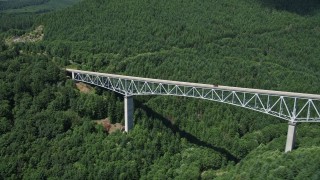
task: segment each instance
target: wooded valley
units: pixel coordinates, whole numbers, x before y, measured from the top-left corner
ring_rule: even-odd
[[[287,0],[224,0],[218,1],[196,0],[192,1],[132,0],[122,1],[84,0],[70,7],[45,13],[0,13],[0,179],[320,179],[320,126],[316,123],[298,123],[296,149],[288,153],[284,153],[287,129],[287,121],[238,107],[204,100],[169,96],[148,96],[134,97],[135,109],[134,114],[135,128],[127,134],[121,131],[109,133],[94,121],[107,118],[113,123],[123,123],[123,96],[94,86],[91,93],[82,93],[62,69],[66,67],[102,72],[161,79],[297,92],[320,94],[320,2],[313,0],[291,2]],[[43,26],[43,39],[35,42],[11,42],[10,38],[20,37],[35,30],[38,26]],[[5,7],[10,1],[0,1],[0,9]],[[23,2],[37,3],[38,1],[27,0]]]

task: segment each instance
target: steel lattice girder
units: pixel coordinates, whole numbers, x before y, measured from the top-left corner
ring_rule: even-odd
[[[302,97],[288,96],[284,96],[265,93],[259,93],[240,91],[222,89],[212,84],[212,88],[192,86],[170,83],[160,82],[146,81],[145,78],[141,78],[142,80],[136,78],[134,79],[107,76],[101,73],[94,74],[92,73],[74,72],[72,70],[74,80],[92,84],[98,86],[117,92],[126,96],[133,95],[168,95],[190,97],[203,99],[230,104],[253,110],[274,116],[286,120],[293,122],[320,122],[320,99],[315,99]],[[194,82],[189,84],[195,84]]]

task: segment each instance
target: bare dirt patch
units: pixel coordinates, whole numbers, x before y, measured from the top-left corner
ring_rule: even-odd
[[[44,26],[42,25],[39,26],[35,28],[36,29],[28,33],[24,34],[20,36],[16,36],[6,39],[6,44],[10,45],[16,43],[22,43],[33,42],[37,42],[43,40],[44,35],[43,30],[44,30]]]
[[[98,120],[94,121],[98,124],[102,125],[105,131],[109,133],[110,134],[117,131],[118,130],[122,131],[124,130],[124,126],[123,125],[119,123],[111,124],[109,120],[106,118],[107,119]]]
[[[79,91],[83,93],[93,93],[94,91],[94,89],[90,86],[84,83],[80,82],[75,84],[77,85],[76,86]]]

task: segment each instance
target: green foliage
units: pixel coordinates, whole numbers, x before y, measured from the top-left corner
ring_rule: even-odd
[[[1,21],[0,28],[0,32],[4,32],[9,33],[14,35],[18,35],[23,34],[24,31],[20,31],[23,29],[27,29],[30,28],[33,24],[35,20],[35,15],[25,14],[6,14],[0,13],[0,23]]]
[[[319,126],[314,124],[298,125],[297,132],[297,150],[287,154],[283,153],[287,129],[287,124],[276,118],[236,107],[219,103],[181,97],[135,97],[135,128],[129,133],[116,132],[108,135],[102,126],[95,124],[92,120],[108,118],[113,123],[123,121],[123,101],[120,96],[98,88],[93,93],[85,94],[77,90],[74,84],[58,66],[69,66],[88,70],[174,80],[312,93],[320,93],[319,57],[320,53],[319,30],[319,3],[309,0],[300,10],[301,0],[290,4],[285,1],[260,0],[184,1],[129,0],[125,1],[93,1],[85,0],[71,8],[38,16],[31,14],[12,15],[0,14],[0,147],[0,179],[107,179],[211,179],[215,178],[228,179],[302,179],[319,178],[319,159],[316,153],[320,145]],[[44,41],[35,43],[22,43],[9,46],[5,44],[5,37],[24,34],[37,25],[45,25]],[[313,8],[307,8],[311,4]]]
[[[73,101],[72,108],[82,116],[87,116],[91,118],[92,119],[101,119],[107,116],[108,112],[109,111],[105,111],[108,109],[108,104],[106,100],[107,99],[102,99],[102,98],[94,94],[85,95],[81,94],[77,101]]]
[[[250,154],[243,163],[239,163],[236,168],[218,177],[217,179],[277,179],[318,179],[320,174],[319,167],[319,158],[318,154],[319,148],[317,147],[311,147],[309,148],[304,148],[298,149],[292,152],[287,154],[283,154],[282,152],[271,150],[267,151],[263,148],[259,148]]]
[[[71,59],[82,69],[96,70],[167,79],[248,87],[316,93],[320,90],[312,84],[319,83],[318,63],[319,47],[319,42],[314,40],[319,36],[316,24],[319,15],[303,17],[295,14],[273,10],[266,6],[261,6],[260,1],[240,1],[226,0],[218,3],[211,1],[180,2],[148,1],[128,1],[120,3],[117,1],[99,2],[84,1],[65,11],[48,14],[42,17],[41,23],[45,24],[46,31],[45,35],[46,45],[52,55]],[[296,81],[305,81],[297,85]]]
[[[7,118],[5,117],[1,117],[0,120],[0,134],[4,134],[10,130],[12,126],[12,122]]]

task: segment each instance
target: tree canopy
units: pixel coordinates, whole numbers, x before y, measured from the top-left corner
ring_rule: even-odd
[[[103,126],[96,124],[97,120],[108,118],[111,124],[123,123],[123,96],[96,87],[91,93],[82,93],[62,69],[68,67],[118,74],[184,81],[320,94],[320,75],[319,71],[320,39],[319,23],[320,17],[319,3],[311,1],[300,9],[299,2],[289,4],[289,1],[254,0],[188,1],[136,0],[119,1],[84,0],[68,9],[41,14],[28,13],[16,14],[0,13],[0,179],[147,179],[295,179],[319,178],[319,158],[318,153],[320,144],[319,125],[315,123],[298,124],[296,149],[292,152],[284,154],[287,129],[287,123],[277,118],[238,107],[202,100],[168,96],[148,96],[134,97],[135,109],[134,113],[135,127],[130,133],[124,133],[119,130],[109,134]],[[8,43],[8,39],[14,39],[31,32],[40,25],[44,26],[44,40],[35,42]],[[314,5],[312,10],[306,6],[310,3]]]

